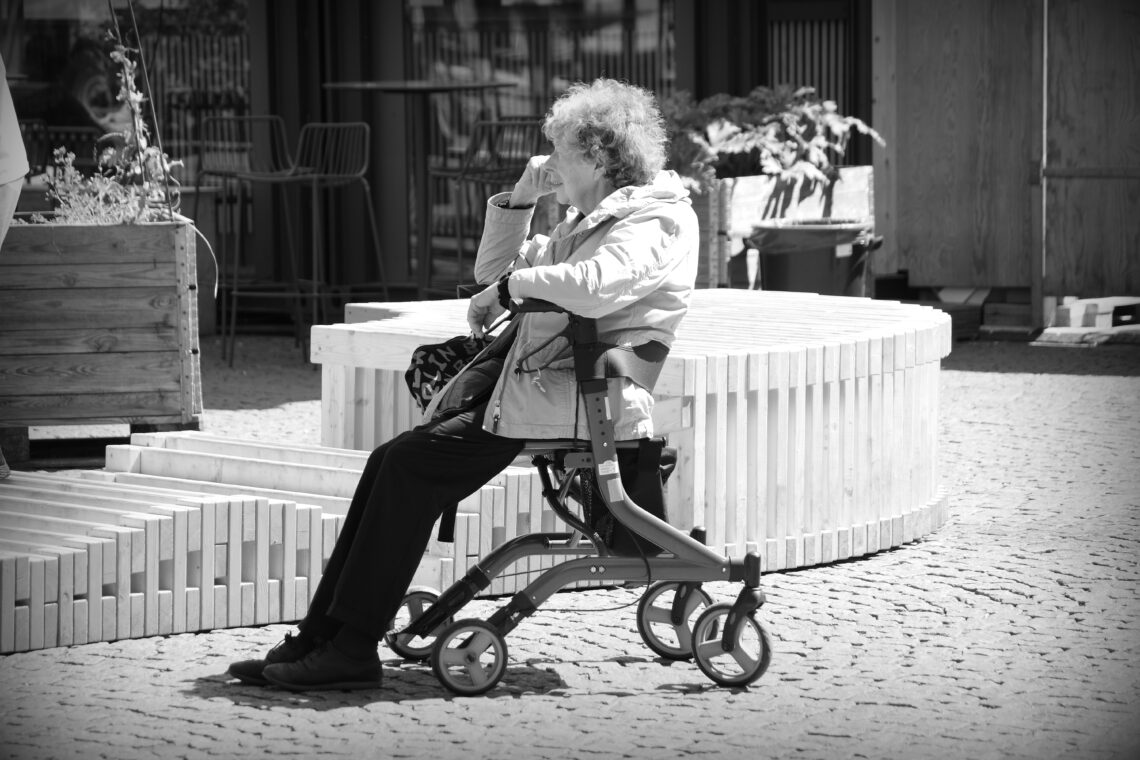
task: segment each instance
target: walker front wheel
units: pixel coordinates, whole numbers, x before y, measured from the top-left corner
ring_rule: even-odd
[[[431,656],[432,648],[439,632],[454,621],[451,617],[430,633],[422,636],[412,636],[402,632],[439,598],[439,593],[430,588],[411,588],[401,601],[401,605],[386,637],[386,643],[398,655],[406,660],[425,661]]]
[[[752,614],[744,615],[727,650],[724,645],[724,633],[733,604],[721,603],[709,607],[698,619],[693,630],[694,655],[697,665],[708,677],[721,686],[730,687],[748,686],[764,674],[769,665],[771,657],[771,647],[768,634]]]
[[[651,585],[642,596],[637,609],[637,628],[645,644],[658,655],[668,660],[684,660],[693,656],[692,629],[697,616],[712,604],[712,598],[698,586],[671,581],[660,581]],[[673,609],[679,593],[686,593],[680,612],[680,619],[675,621],[673,617]]]
[[[441,633],[435,642],[431,658],[433,671],[440,682],[453,692],[463,696],[471,696],[481,694],[493,688],[504,675],[507,661],[507,651],[504,637],[490,624],[482,620],[468,619],[456,622]]]

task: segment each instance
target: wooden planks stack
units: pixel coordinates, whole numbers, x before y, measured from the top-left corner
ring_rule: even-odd
[[[679,467],[669,485],[670,521],[679,527],[706,526],[710,544],[736,557],[753,548],[761,553],[766,570],[800,567],[853,557],[897,546],[936,529],[945,519],[945,497],[938,484],[937,451],[938,372],[941,358],[950,351],[951,321],[943,312],[919,305],[788,292],[717,289],[694,291],[690,309],[656,389],[655,426],[679,451]],[[311,358],[322,365],[322,443],[347,448],[370,448],[417,422],[401,376],[416,345],[442,340],[465,329],[463,301],[348,305],[348,324],[314,327]]]

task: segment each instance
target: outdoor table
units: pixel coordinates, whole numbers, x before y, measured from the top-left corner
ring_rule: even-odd
[[[422,292],[429,284],[428,262],[430,241],[430,196],[428,186],[428,159],[426,141],[426,134],[430,120],[430,95],[444,92],[473,91],[512,87],[516,83],[492,81],[419,80],[375,80],[367,81],[325,82],[324,87],[330,90],[396,94],[408,97],[412,115],[412,144],[411,157],[415,187],[416,219],[416,250],[419,287]]]
[[[892,548],[936,529],[945,519],[945,495],[938,483],[937,409],[939,360],[950,352],[951,322],[945,311],[897,302],[791,292],[697,289],[655,390],[654,428],[678,449],[678,467],[668,484],[669,521],[681,528],[705,526],[709,545],[736,557],[756,548],[768,570],[817,564]],[[466,300],[347,305],[346,323],[312,328],[311,361],[322,365],[322,445],[367,451],[421,421],[403,377],[414,348],[466,332]]]

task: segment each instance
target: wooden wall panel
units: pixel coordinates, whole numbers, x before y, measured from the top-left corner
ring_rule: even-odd
[[[896,4],[896,134],[884,135],[895,146],[897,194],[897,249],[900,267],[909,270],[911,285],[950,286],[1029,287],[1032,214],[1030,184],[1032,178],[1034,133],[1039,127],[1039,96],[1032,77],[1034,14],[1040,12],[1040,3],[1030,0],[959,0],[955,2],[901,2]]]
[[[1098,297],[1140,294],[1140,189],[1140,178],[1072,178],[1046,179],[1046,249],[1043,294],[1056,296]]]
[[[897,99],[898,11],[898,0],[877,0],[872,5],[872,27],[874,31],[872,47],[872,97],[871,124],[884,138],[887,144],[872,151],[873,162],[876,230],[884,239],[880,249],[874,253],[871,262],[874,273],[891,274],[901,269],[898,245],[898,231],[897,212],[898,204],[897,167],[898,105]]]
[[[1097,0],[1093,2],[1049,0],[1046,30],[1048,53],[1046,68],[1045,251],[1042,291],[1044,295],[1089,297],[1140,294],[1140,182],[1140,143],[1135,138],[1140,129],[1140,54],[1135,41],[1140,38],[1140,14],[1129,0]]]
[[[1048,34],[1047,166],[1056,168],[1140,166],[1140,142],[1136,138],[1140,124],[1140,13],[1131,0],[1050,0],[1048,4]]]

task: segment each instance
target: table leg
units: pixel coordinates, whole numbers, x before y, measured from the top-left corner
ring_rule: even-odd
[[[420,298],[430,283],[429,240],[430,220],[429,195],[427,183],[427,143],[425,134],[430,116],[428,95],[411,95],[413,119],[412,151],[413,175],[415,184],[416,254],[417,277],[421,293]]]

